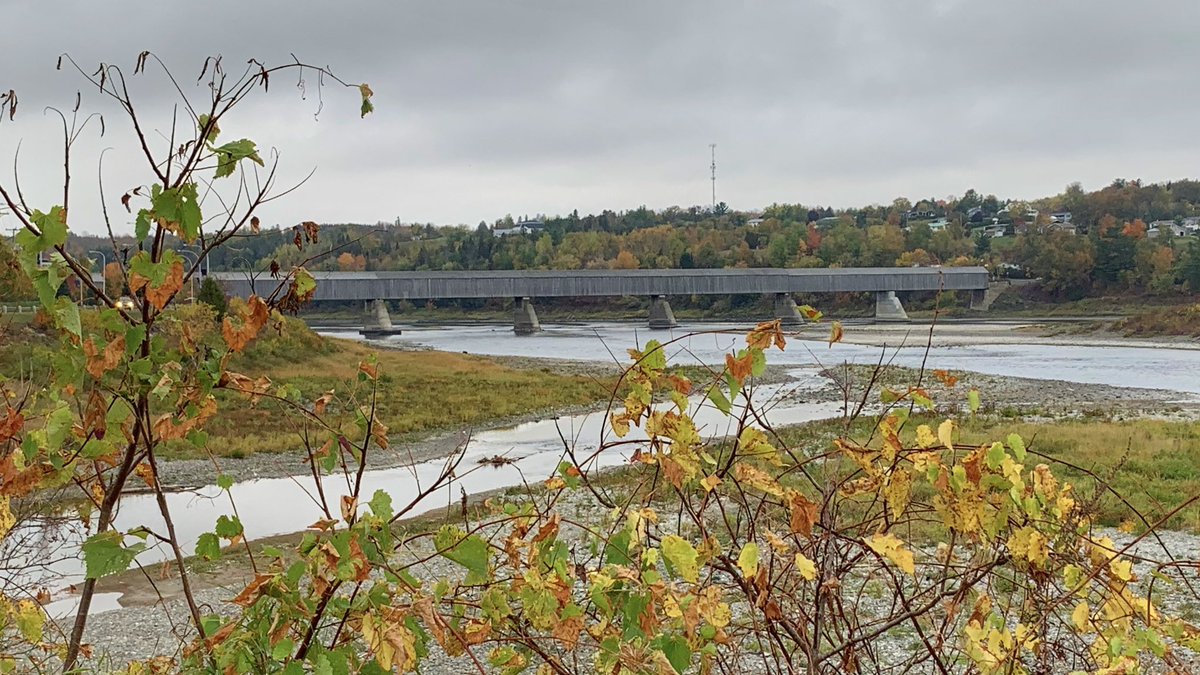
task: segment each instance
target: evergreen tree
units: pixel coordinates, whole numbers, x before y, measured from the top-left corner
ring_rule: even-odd
[[[197,298],[198,301],[212,306],[216,311],[219,319],[222,318],[227,310],[228,302],[225,294],[216,281],[212,277],[206,276],[203,280]]]

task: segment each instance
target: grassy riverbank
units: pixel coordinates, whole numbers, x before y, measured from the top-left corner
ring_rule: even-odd
[[[353,385],[360,363],[375,355],[380,373],[375,399],[378,419],[400,438],[442,430],[452,430],[537,412],[572,408],[607,400],[616,381],[611,368],[605,373],[558,374],[547,368],[517,368],[485,357],[433,351],[401,351],[375,348],[355,341],[320,337],[299,320],[287,319],[278,332],[269,326],[244,352],[232,358],[229,369],[253,378],[268,377],[275,387],[298,391],[302,400],[310,401],[333,389],[343,396]],[[247,457],[254,454],[296,451],[302,447],[303,417],[289,412],[289,407],[266,398],[252,407],[243,396],[218,389],[219,414],[209,426],[207,450],[201,450],[182,440],[160,446],[160,459],[206,458],[210,452],[219,457]],[[0,376],[45,378],[57,338],[30,325],[28,320],[0,323]],[[199,319],[187,315],[184,320],[195,326]]]

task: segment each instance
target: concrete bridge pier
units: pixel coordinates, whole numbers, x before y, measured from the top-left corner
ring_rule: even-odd
[[[774,318],[780,321],[782,325],[789,326],[797,326],[804,324],[804,319],[799,311],[792,295],[788,293],[776,293],[774,301]]]
[[[518,335],[527,335],[535,333],[542,330],[533,305],[529,297],[518,297],[514,299],[514,332]]]
[[[388,310],[386,301],[382,299],[376,299],[365,302],[365,314],[364,327],[360,332],[367,337],[378,337],[401,334],[401,330],[393,326]]]
[[[987,299],[988,292],[987,288],[980,290],[971,290],[970,309],[977,310],[987,310],[991,303]]]
[[[899,299],[897,297],[895,291],[880,291],[876,293],[876,304],[875,321],[908,321],[909,318]]]
[[[678,325],[665,295],[656,295],[652,302],[649,313],[649,327],[652,329],[667,329],[676,327]]]

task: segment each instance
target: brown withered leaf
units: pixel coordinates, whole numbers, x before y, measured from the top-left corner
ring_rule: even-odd
[[[7,410],[5,416],[0,419],[0,445],[15,437],[23,427],[24,423],[24,416],[20,411],[10,406],[6,406]]]
[[[161,440],[172,440],[186,437],[188,433],[206,423],[217,411],[216,400],[210,395],[204,400],[195,416],[189,418],[185,416],[180,419],[177,425],[174,413],[165,413],[159,416],[153,423],[154,434]]]
[[[260,232],[261,224],[260,219],[256,216],[252,216],[250,220],[250,226],[252,233],[256,234]]]
[[[321,519],[309,525],[307,529],[312,529],[322,531],[329,531],[333,530],[337,522],[336,520],[328,519]]]
[[[230,316],[225,317],[222,324],[222,334],[225,341],[231,350],[238,352],[242,351],[250,341],[256,337],[268,320],[270,315],[269,308],[257,295],[251,295],[245,307],[237,313],[237,322]]]
[[[318,235],[320,227],[315,221],[305,221],[300,224],[304,231],[306,237],[310,243],[314,244],[318,243]]]
[[[155,475],[153,469],[149,463],[144,462],[137,465],[135,469],[135,474],[145,482],[148,487],[153,488],[155,484]]]
[[[819,504],[808,499],[800,493],[792,493],[790,500],[790,528],[793,533],[800,534],[811,539],[813,527],[819,516]]]
[[[322,415],[324,414],[328,404],[333,400],[334,394],[334,390],[329,390],[320,397],[315,400],[313,408],[316,415]]]
[[[273,259],[270,264],[269,271],[272,279],[278,279],[281,268],[277,260]]]
[[[274,575],[264,575],[260,574],[243,589],[236,597],[229,601],[244,608],[253,605],[268,589],[265,587],[275,578]]]
[[[731,376],[738,381],[741,382],[751,375],[753,364],[752,354],[748,350],[742,358],[736,358],[731,354],[725,355],[727,370]]]
[[[746,336],[747,345],[752,348],[756,347],[765,351],[773,345],[783,350],[786,344],[782,329],[780,320],[774,320],[760,323]]]
[[[375,380],[378,376],[377,365],[365,361],[359,362],[359,370],[368,376],[370,379]]]
[[[380,448],[385,449],[389,448],[388,427],[381,422],[376,418],[373,422],[371,430],[371,438]]]
[[[132,195],[127,192],[122,195],[120,200],[123,206],[126,208],[127,212],[131,212],[130,202]]]
[[[348,495],[343,495],[340,499],[340,507],[343,520],[350,522],[356,513],[357,500],[355,498]]]
[[[82,345],[87,360],[86,365],[87,372],[97,379],[101,378],[105,373],[115,368],[125,353],[125,339],[123,335],[119,335],[111,341],[101,351],[90,336]]]
[[[182,287],[183,283],[184,267],[181,261],[177,260],[171,264],[168,273],[161,284],[155,286],[150,283],[150,279],[135,272],[131,273],[129,279],[129,286],[132,293],[137,293],[144,290],[144,297],[157,309],[162,310],[170,300]]]

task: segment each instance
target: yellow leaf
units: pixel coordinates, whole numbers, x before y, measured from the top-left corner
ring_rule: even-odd
[[[915,575],[915,563],[913,553],[904,547],[904,542],[889,532],[885,534],[876,534],[865,540],[869,547],[877,553],[887,559],[906,573]]]
[[[41,642],[46,616],[41,607],[31,600],[22,600],[17,604],[16,621],[18,629],[25,641],[35,644]]]
[[[937,441],[931,429],[928,425],[920,425],[917,429],[917,442],[920,447],[924,449],[930,448]]]
[[[711,491],[722,482],[718,476],[714,475],[710,475],[700,481],[701,486],[707,491]]]
[[[744,578],[748,579],[753,577],[757,574],[759,563],[759,549],[757,544],[753,542],[748,542],[743,547],[740,553],[737,561],[737,565],[742,572]]]
[[[1089,604],[1085,601],[1081,601],[1074,609],[1071,615],[1072,622],[1079,631],[1085,634],[1091,632],[1089,619],[1090,613]]]
[[[0,538],[4,537],[16,525],[16,520],[10,509],[10,497],[0,495]]]
[[[795,562],[797,570],[806,580],[812,581],[816,579],[816,568],[814,562],[801,553],[795,553]]]
[[[940,424],[938,428],[938,438],[942,445],[949,449],[953,449],[953,434],[955,426],[953,420],[947,419]]]
[[[739,462],[734,467],[734,476],[737,483],[777,497],[782,497],[784,493],[782,486],[772,477],[767,473],[744,462]]]
[[[909,503],[912,482],[910,474],[905,470],[898,468],[890,477],[883,490],[885,499],[894,519],[899,519]]]
[[[1041,567],[1048,560],[1049,552],[1049,543],[1046,537],[1041,532],[1030,526],[1021,528],[1012,534],[1007,542],[1010,552],[1016,557],[1025,559]]]
[[[840,321],[833,321],[831,328],[831,333],[829,339],[830,346],[835,343],[842,341],[844,334],[844,332]]]
[[[1132,562],[1128,560],[1113,560],[1109,565],[1109,570],[1115,578],[1127,583],[1133,580],[1132,567]]]

